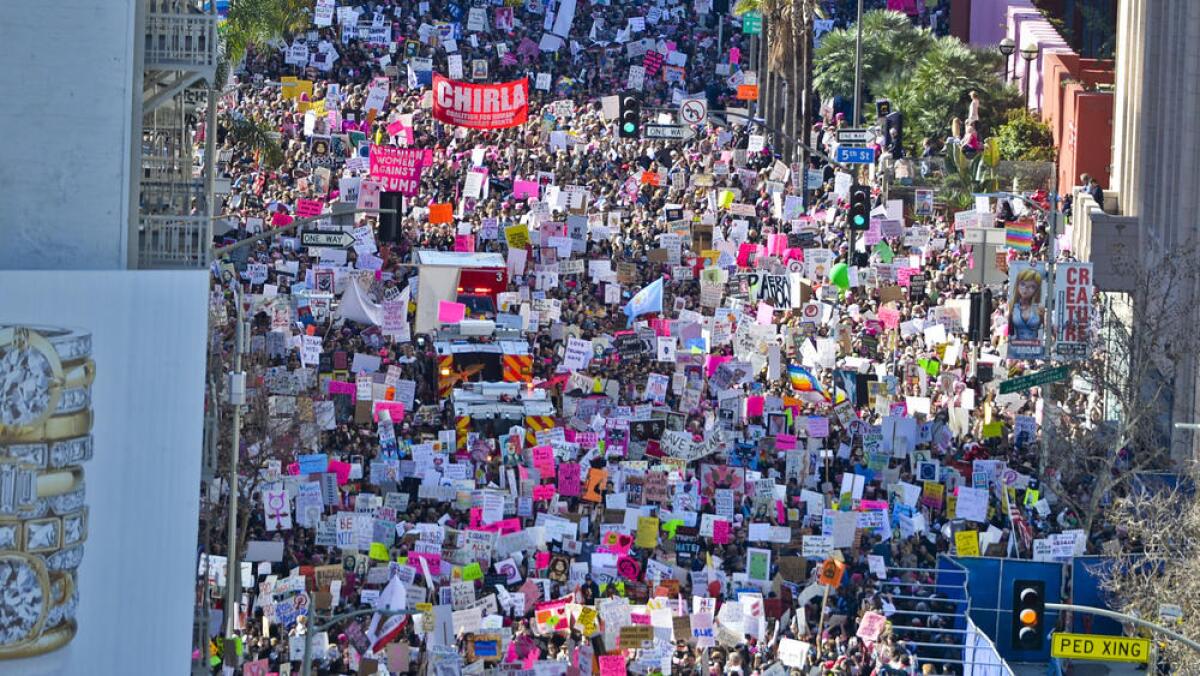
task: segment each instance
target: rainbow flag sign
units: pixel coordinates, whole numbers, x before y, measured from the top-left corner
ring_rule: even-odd
[[[805,392],[818,392],[822,391],[819,381],[811,371],[802,366],[793,364],[788,366],[788,375],[793,388],[798,391]]]
[[[1006,244],[1008,248],[1018,251],[1027,252],[1031,250],[1033,242],[1034,225],[1033,221],[1015,221],[1007,225],[1006,232]]]

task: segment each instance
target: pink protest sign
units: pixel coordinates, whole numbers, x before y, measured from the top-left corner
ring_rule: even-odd
[[[538,198],[539,194],[539,185],[537,181],[515,180],[513,186],[513,197],[518,200],[532,198]]]
[[[428,566],[431,575],[440,575],[441,571],[441,555],[433,553],[413,552],[408,553],[408,564],[420,571],[420,560],[424,559]]]
[[[622,654],[616,655],[603,655],[599,657],[600,676],[626,676],[626,657]]]
[[[787,234],[773,234],[769,235],[768,248],[768,255],[781,256],[787,247]]]
[[[272,215],[271,224],[275,227],[282,227],[291,224],[293,220],[291,216],[281,213],[275,213]]]
[[[397,120],[387,124],[386,130],[389,135],[394,136],[401,134],[406,128],[405,123],[401,120]]]
[[[721,520],[717,520],[713,522],[713,541],[717,544],[728,544],[730,537],[731,525],[729,521]]]
[[[740,60],[740,49],[737,47],[731,47],[729,51],[729,63],[733,65],[739,64]]]
[[[472,253],[475,251],[475,237],[473,234],[455,235],[454,251]]]
[[[706,358],[706,377],[711,378],[722,363],[732,360],[733,356],[708,355]]]
[[[764,405],[765,401],[763,396],[757,395],[753,395],[746,398],[746,417],[758,417],[763,415]]]
[[[345,485],[349,480],[351,465],[348,463],[336,460],[330,460],[328,466],[328,471],[336,474],[338,485]]]
[[[544,478],[548,478],[554,475],[555,471],[555,462],[553,450],[552,446],[538,446],[531,449],[534,466]]]
[[[323,207],[322,201],[317,200],[301,199],[296,202],[296,215],[301,218],[310,218],[321,214]]]
[[[555,486],[548,484],[540,484],[533,487],[533,493],[532,498],[535,500],[550,500],[556,495]]]
[[[891,308],[884,307],[879,309],[877,314],[878,318],[887,329],[895,329],[899,325],[900,315],[898,311]]]
[[[352,399],[356,398],[356,387],[354,383],[333,380],[329,380],[328,383],[328,392],[332,395],[337,395],[341,394],[346,395],[350,395]]]
[[[480,526],[478,530],[489,532],[496,532],[500,534],[507,534],[521,531],[520,518],[510,518],[498,521],[488,525]]]
[[[456,324],[462,321],[465,316],[466,306],[462,303],[443,301],[439,301],[438,314],[438,322],[444,324]]]
[[[576,497],[580,495],[581,487],[581,466],[577,463],[564,463],[558,466],[558,487],[559,493],[565,497]]]
[[[399,148],[372,144],[370,148],[369,165],[370,176],[381,183],[383,191],[398,192],[406,196],[413,196],[417,194],[422,167],[422,159],[425,152],[421,149]]]
[[[860,621],[858,630],[856,636],[866,641],[873,641],[877,640],[880,633],[884,628],[886,620],[885,616],[881,614],[873,612],[867,612]]]
[[[404,416],[405,408],[403,403],[387,401],[374,401],[374,421],[379,422],[379,414],[381,410],[387,410],[393,423],[397,423],[401,422]]]

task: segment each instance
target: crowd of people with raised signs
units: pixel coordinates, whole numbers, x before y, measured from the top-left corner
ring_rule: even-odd
[[[852,238],[845,222],[852,175],[815,154],[808,165],[785,163],[766,132],[735,117],[692,125],[690,139],[622,138],[615,124],[622,92],[638,97],[647,124],[685,99],[702,99],[711,110],[751,106],[737,92],[753,80],[742,22],[711,2],[328,3],[321,0],[310,32],[251,52],[223,102],[217,149],[237,218],[218,246],[353,206],[352,223],[331,216],[302,231],[346,229],[355,241],[347,248],[305,246],[290,229],[214,263],[214,350],[227,361],[234,351],[235,302],[244,302],[249,322],[248,395],[261,414],[245,416],[242,449],[250,545],[282,541],[282,553],[242,564],[238,639],[212,648],[243,673],[298,673],[308,648],[315,674],[466,674],[488,670],[592,676],[656,673],[764,675],[962,673],[963,601],[936,573],[940,555],[1066,559],[1092,546],[1074,514],[1037,482],[1038,389],[1000,396],[994,384],[1006,374],[1006,303],[997,297],[990,342],[968,339],[970,248],[953,218],[929,199],[875,199],[870,229]],[[487,129],[438,120],[447,105],[484,115],[478,99],[433,90],[442,79],[480,84],[526,81],[524,116]],[[457,253],[467,269],[503,270],[481,305],[465,302],[421,252]],[[251,120],[278,132],[284,157],[275,167],[237,131]],[[219,545],[200,558],[219,599],[227,568]],[[1045,257],[1045,228],[1037,225],[1028,250],[1009,259]],[[410,149],[407,179],[375,170]],[[317,630],[336,613],[378,609]],[[825,109],[824,129],[846,123]],[[407,193],[401,201],[381,200],[393,187]],[[228,489],[205,487],[214,505]]]

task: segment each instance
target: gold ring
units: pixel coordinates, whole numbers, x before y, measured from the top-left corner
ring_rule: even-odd
[[[43,630],[52,602],[52,589],[47,569],[43,560],[35,555],[17,552],[0,553],[0,568],[6,580],[6,594],[0,603],[8,606],[5,615],[14,618],[8,629],[11,635],[10,642],[0,647],[0,658],[21,657],[47,652],[50,648],[31,653],[25,651],[40,644],[43,638]]]
[[[17,443],[50,442],[81,436],[90,433],[93,418],[91,409],[71,414],[50,418],[36,424],[18,427],[6,427],[0,424],[0,443]]]
[[[75,487],[82,478],[83,474],[82,469],[76,468],[71,470],[49,471],[40,473],[36,481],[36,497],[41,498],[55,497],[66,493]]]
[[[0,409],[0,435],[18,435],[34,429],[54,415],[65,387],[90,385],[94,375],[94,364],[85,354],[77,355],[82,363],[67,370],[53,342],[35,329],[21,326],[0,326],[0,376],[10,383],[16,383],[18,387],[5,393],[4,405]]]
[[[61,648],[72,640],[77,630],[75,620],[70,620],[43,632],[33,641],[20,644],[10,647],[0,647],[0,659],[15,659],[33,657],[52,652]]]

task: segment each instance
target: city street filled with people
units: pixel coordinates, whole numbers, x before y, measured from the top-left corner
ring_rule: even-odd
[[[1045,183],[953,208],[921,180],[986,150],[988,112],[972,90],[943,121],[950,138],[902,138],[887,109],[812,95],[808,122],[789,140],[756,100],[768,68],[745,17],[709,0],[464,2],[317,2],[311,26],[268,45],[250,46],[219,102],[218,169],[231,185],[212,269],[210,373],[245,372],[245,404],[239,415],[237,566],[228,562],[229,478],[221,472],[202,487],[198,608],[209,630],[194,658],[214,673],[465,674],[499,670],[546,676],[661,674],[764,676],[967,673],[965,598],[949,556],[1064,562],[1121,541],[1103,515],[1081,513],[1099,482],[1093,475],[1049,471],[1045,428],[1064,438],[1097,421],[1098,398],[1072,390],[1052,401],[1045,381],[1009,391],[999,384],[1049,367],[1047,332],[1057,327],[1047,263],[1071,260],[1056,239],[1054,213],[1069,205]],[[944,35],[946,2],[898,3],[914,27]],[[851,3],[828,2],[822,15],[838,29],[852,24]],[[998,228],[1006,246],[985,250],[968,230]],[[1076,294],[1085,314],[1093,292],[1085,273]],[[847,144],[869,151],[866,162],[848,162]],[[838,130],[868,129],[862,143]]]

